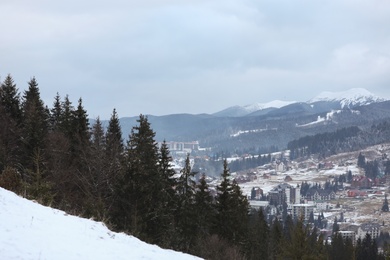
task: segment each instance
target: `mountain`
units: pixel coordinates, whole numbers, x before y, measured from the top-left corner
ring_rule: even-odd
[[[43,206],[39,204],[20,197],[9,191],[0,188],[0,251],[1,259],[168,259],[199,259],[193,256],[171,250],[166,250],[154,245],[148,244],[132,236],[127,235],[123,233],[116,233],[111,231],[102,223],[69,215],[62,211]]]
[[[213,114],[214,116],[223,117],[237,117],[249,115],[253,116],[256,115],[260,115],[265,114],[275,109],[276,109],[295,103],[295,101],[287,101],[276,100],[266,103],[257,103],[249,105],[243,106],[233,106],[220,111]]]
[[[323,92],[314,98],[308,101],[307,103],[312,104],[319,102],[339,102],[342,108],[352,108],[358,106],[362,106],[385,101],[385,99],[381,98],[362,88],[354,88],[349,90],[340,92]]]
[[[231,151],[256,153],[260,151],[267,153],[277,148],[281,149],[286,148],[288,142],[307,135],[314,135],[318,133],[331,132],[344,127],[357,126],[361,128],[368,128],[373,124],[386,120],[390,120],[390,102],[378,97],[363,89],[353,89],[348,91],[331,93],[325,92],[307,102],[290,102],[278,101],[241,107],[237,106],[229,108],[214,114],[201,114],[197,115],[187,114],[175,114],[163,116],[147,116],[152,128],[156,133],[156,141],[199,141],[200,146],[212,148],[212,152]],[[124,140],[128,138],[131,128],[136,125],[138,117],[120,118]],[[102,122],[107,126],[108,122]]]

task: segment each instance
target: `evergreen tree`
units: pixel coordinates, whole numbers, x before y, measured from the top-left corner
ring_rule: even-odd
[[[235,221],[230,217],[233,213],[232,205],[231,200],[232,187],[229,170],[227,165],[227,161],[225,158],[224,162],[224,166],[222,176],[222,182],[217,186],[216,209],[217,211],[215,229],[216,227],[216,232],[219,236],[228,240],[229,241],[233,241],[235,232],[232,228],[234,224],[231,222]]]
[[[59,123],[59,127],[62,133],[71,141],[73,138],[73,134],[74,134],[73,130],[74,114],[74,108],[71,101],[70,100],[68,95],[66,95],[63,102],[61,104],[61,116],[57,120]]]
[[[366,160],[364,155],[361,154],[363,153],[359,153],[357,164],[359,166],[357,167],[364,168],[366,164]]]
[[[123,141],[122,136],[122,132],[118,116],[116,109],[113,109],[113,112],[109,121],[108,127],[105,136],[105,154],[106,162],[105,166],[107,174],[108,180],[108,184],[110,191],[114,190],[114,184],[116,183],[119,176],[122,170],[123,155],[124,149]]]
[[[333,234],[339,231],[340,230],[339,226],[337,222],[337,217],[335,217],[332,229],[332,232]]]
[[[208,183],[207,185],[205,174],[203,174],[196,188],[195,199],[195,204],[194,206],[196,214],[196,219],[198,230],[198,239],[203,239],[207,236],[211,234],[211,224],[213,223],[215,214],[213,200],[213,198],[209,190]]]
[[[323,258],[317,254],[319,253],[310,246],[309,233],[308,227],[304,225],[302,219],[298,219],[296,223],[292,227],[290,231],[291,239],[286,241],[285,241],[283,249],[282,248],[283,259],[320,259]]]
[[[50,120],[51,130],[58,130],[60,126],[61,122],[61,118],[63,113],[61,101],[61,98],[58,92],[57,92],[56,96],[55,96],[53,104],[53,108],[50,111]]]
[[[48,112],[45,107],[43,102],[40,97],[40,93],[39,91],[38,84],[35,78],[32,78],[28,83],[29,87],[27,91],[25,91],[23,98],[23,131],[24,157],[25,167],[32,170],[33,172],[37,171],[36,166],[33,162],[32,158],[35,153],[39,153],[45,149],[45,138],[47,137],[48,129]]]
[[[119,180],[117,187],[117,194],[118,206],[119,211],[115,217],[116,225],[127,230],[133,234],[150,243],[157,243],[159,240],[159,230],[162,220],[160,214],[163,188],[158,163],[158,150],[157,145],[154,139],[155,135],[146,116],[140,115],[137,126],[133,127],[129,139],[126,150],[126,168],[124,173]]]
[[[20,96],[19,92],[10,74],[9,73],[1,85],[0,90],[0,104],[3,108],[5,113],[11,118],[18,124],[21,122],[22,110],[21,112]]]
[[[269,252],[268,254],[270,259],[274,260],[279,259],[282,247],[282,226],[276,216],[273,222],[270,229],[269,246]]]
[[[74,112],[74,128],[76,135],[76,143],[82,147],[89,145],[90,135],[89,123],[87,111],[84,108],[82,103],[82,99],[80,98],[78,102],[78,104],[77,108]]]
[[[385,195],[385,199],[383,203],[382,210],[384,212],[388,212],[389,211],[389,207],[386,193]]]
[[[269,228],[264,216],[263,210],[259,208],[258,212],[253,211],[249,219],[250,223],[249,225],[248,240],[248,246],[247,253],[248,259],[268,259],[270,251],[269,248],[269,232],[270,234]]]
[[[178,193],[178,205],[175,217],[179,234],[177,243],[178,249],[188,252],[193,244],[195,243],[196,239],[197,224],[194,220],[197,213],[195,211],[195,183],[194,179],[195,173],[191,169],[189,154],[187,154],[184,167],[181,171],[181,175],[178,181],[177,187],[176,189]]]
[[[161,178],[161,191],[162,191],[160,196],[161,202],[159,205],[161,209],[158,209],[161,222],[157,235],[160,245],[164,246],[168,246],[172,241],[175,234],[175,226],[174,217],[175,211],[177,207],[177,197],[175,193],[175,188],[177,185],[176,179],[174,176],[175,172],[171,164],[173,160],[171,156],[169,151],[168,146],[164,140],[161,146],[159,152],[158,158],[159,174]]]
[[[94,215],[97,219],[102,220],[106,219],[108,214],[108,210],[111,206],[113,193],[109,185],[109,178],[106,166],[105,139],[105,136],[103,127],[99,117],[98,117],[92,127],[91,135],[90,162],[91,171],[90,172],[90,185],[89,190],[91,195],[89,203],[94,206],[94,209],[91,209],[91,215]]]
[[[245,237],[247,230],[249,204],[246,198],[242,193],[240,188],[236,182],[231,180],[226,158],[224,161],[224,169],[222,175],[222,180],[221,184],[217,186],[216,208],[217,212],[216,219],[216,233],[221,237],[237,245],[242,244],[246,238]]]
[[[1,172],[8,167],[15,168],[20,164],[21,156],[21,131],[20,127],[21,121],[20,95],[12,78],[9,74],[0,87],[0,172]]]
[[[314,223],[314,214],[312,210],[310,213],[310,214],[308,222],[310,223]]]

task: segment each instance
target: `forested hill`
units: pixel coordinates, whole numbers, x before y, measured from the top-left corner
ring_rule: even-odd
[[[291,159],[308,156],[313,154],[317,154],[321,157],[325,157],[339,153],[344,152],[361,150],[366,147],[390,141],[390,121],[385,120],[378,124],[374,124],[369,128],[359,129],[361,128],[355,126],[341,129],[335,131],[308,136],[303,137],[289,142],[287,148],[291,151],[290,156]]]
[[[318,110],[306,110],[312,107],[305,104],[292,104],[265,115],[234,117],[219,117],[205,114],[199,115],[182,114],[162,116],[148,116],[150,122],[156,133],[156,140],[161,141],[190,141],[199,140],[201,147],[211,147],[214,152],[232,152],[240,154],[248,153],[252,154],[265,153],[287,148],[289,142],[306,136],[335,131],[339,129],[355,126],[362,129],[366,129],[385,120],[390,118],[390,101],[386,101],[358,107],[333,110],[321,102],[318,106]],[[135,122],[137,117],[119,119],[123,130],[123,138],[127,140],[131,127]],[[102,121],[103,125],[107,125],[109,121]]]

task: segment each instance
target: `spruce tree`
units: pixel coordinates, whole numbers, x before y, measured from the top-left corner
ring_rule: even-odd
[[[133,127],[126,148],[126,168],[117,185],[117,198],[119,205],[119,211],[116,216],[117,218],[116,224],[121,227],[144,240],[150,243],[155,243],[159,242],[159,230],[161,223],[161,216],[159,215],[161,207],[162,190],[161,179],[158,163],[158,150],[157,145],[154,139],[155,135],[146,116],[140,115],[137,126]]]
[[[234,235],[234,230],[232,230],[233,224],[233,220],[231,217],[233,212],[231,200],[232,186],[230,178],[230,173],[228,168],[227,159],[224,160],[222,178],[221,184],[217,186],[216,207],[216,211],[217,215],[216,216],[215,231],[220,237],[225,239],[229,241],[233,241]]]
[[[113,112],[110,118],[109,122],[105,136],[105,156],[106,160],[105,169],[108,179],[108,185],[110,190],[114,190],[114,186],[122,170],[123,156],[124,148],[122,136],[122,132],[118,116],[116,109],[113,109]]]
[[[54,131],[58,130],[61,123],[61,118],[63,111],[62,112],[61,98],[58,92],[57,92],[56,96],[55,96],[53,104],[53,108],[50,111],[50,122],[51,130]]]
[[[248,219],[249,205],[239,186],[235,181],[231,182],[227,161],[225,158],[224,163],[224,167],[222,175],[222,180],[221,184],[217,186],[216,209],[217,210],[216,217],[216,233],[221,237],[234,244],[238,245],[243,244],[246,237]]]
[[[214,220],[215,213],[213,201],[213,198],[210,192],[209,187],[207,183],[205,174],[203,174],[199,181],[198,185],[196,186],[195,201],[195,212],[197,212],[196,216],[196,220],[198,229],[198,238],[203,239],[207,236],[211,234],[211,226]]]
[[[164,140],[159,150],[158,161],[159,172],[161,185],[161,193],[160,197],[161,203],[157,204],[160,208],[155,210],[159,211],[159,217],[161,221],[155,236],[156,241],[158,241],[161,246],[170,246],[174,236],[175,236],[175,224],[174,219],[175,211],[177,207],[177,197],[175,192],[175,188],[177,184],[176,178],[174,177],[175,171],[172,167],[172,158],[169,151],[168,146]]]
[[[195,183],[194,178],[195,172],[192,171],[191,167],[189,154],[187,154],[184,167],[181,171],[181,174],[178,180],[177,187],[176,189],[178,194],[178,205],[176,210],[175,219],[177,224],[178,234],[177,249],[189,252],[190,248],[194,245],[196,238],[196,232],[197,228],[195,218],[196,214],[195,209]]]
[[[47,137],[48,129],[48,112],[45,107],[43,102],[40,97],[40,93],[36,79],[33,77],[28,83],[29,87],[27,91],[24,92],[23,101],[23,131],[24,157],[25,167],[32,170],[34,172],[37,170],[35,165],[32,160],[34,153],[38,153],[42,152],[45,148],[45,138]]]
[[[20,138],[21,134],[21,117],[20,96],[11,76],[8,75],[0,87],[0,172],[8,167],[15,168],[20,164],[21,156],[21,143],[22,139]]]
[[[3,108],[5,113],[11,118],[18,124],[21,122],[22,111],[21,110],[20,94],[12,77],[9,73],[1,85],[0,90],[0,104]]]

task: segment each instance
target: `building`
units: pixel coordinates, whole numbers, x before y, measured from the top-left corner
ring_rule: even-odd
[[[251,191],[251,200],[260,200],[263,196],[263,190],[259,187],[253,187]]]
[[[349,239],[351,240],[353,244],[355,244],[356,238],[356,233],[353,231],[338,231],[337,233],[341,235],[344,240]]]
[[[199,143],[198,141],[188,142],[176,142],[172,141],[170,142],[166,142],[167,145],[170,152],[179,152],[190,153],[194,150],[199,150]],[[158,143],[159,147],[161,147],[162,143]]]
[[[351,183],[351,187],[353,188],[370,189],[373,185],[374,183],[372,179],[368,178],[365,176],[354,176]]]
[[[330,200],[334,200],[336,196],[335,192],[329,189],[328,190],[320,189],[310,189],[306,196],[308,200],[316,201],[319,200],[327,201]]]
[[[310,217],[310,215],[313,211],[314,209],[314,205],[312,204],[293,204],[292,206],[291,204],[292,210],[292,215],[293,219],[298,219],[302,217],[304,221],[308,221]]]
[[[249,200],[249,204],[252,209],[256,209],[257,210],[262,209],[264,210],[268,205],[269,207],[269,202],[267,201],[251,200]]]
[[[356,238],[364,239],[367,233],[371,236],[372,239],[376,239],[380,234],[380,225],[377,223],[365,223],[358,227],[357,234]]]
[[[320,212],[327,211],[331,208],[329,202],[320,200],[316,201],[314,201],[314,202],[316,206],[317,212]]]

